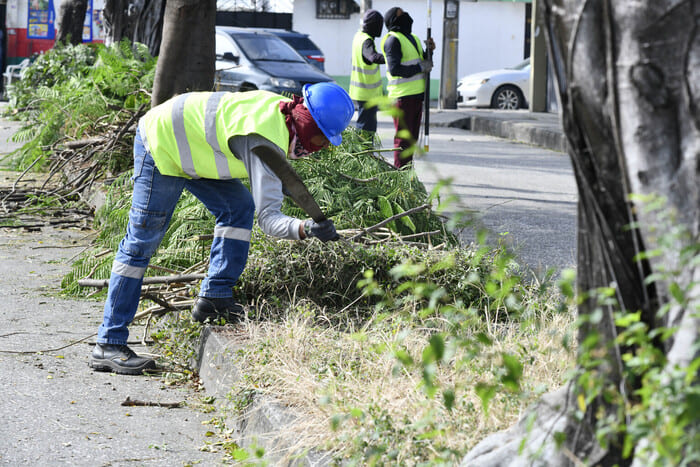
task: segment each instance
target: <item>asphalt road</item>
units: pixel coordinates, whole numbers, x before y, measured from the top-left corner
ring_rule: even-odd
[[[559,270],[576,266],[576,224],[577,192],[570,161],[566,154],[454,128],[434,127],[430,129],[429,151],[415,158],[416,171],[428,190],[432,190],[440,180],[452,180],[448,190],[442,197],[443,201],[450,194],[454,194],[459,201],[448,211],[472,213],[475,222],[460,232],[461,241],[468,243],[475,240],[475,231],[482,227],[488,228],[490,241],[504,240],[521,263],[540,273],[549,268]],[[392,147],[394,130],[392,121],[386,117],[379,117],[378,133],[384,147]]]

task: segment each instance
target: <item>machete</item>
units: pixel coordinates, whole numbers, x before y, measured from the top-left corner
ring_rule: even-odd
[[[286,190],[292,199],[317,223],[328,220],[300,177],[286,159],[284,155],[265,145],[259,145],[252,148],[252,152],[262,160],[282,182]]]

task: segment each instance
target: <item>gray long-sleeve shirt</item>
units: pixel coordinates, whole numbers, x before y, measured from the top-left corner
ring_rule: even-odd
[[[254,154],[251,149],[264,139],[258,135],[236,136],[230,144],[232,151],[244,164],[248,174],[252,193],[258,216],[258,223],[264,233],[277,237],[296,240],[300,239],[299,234],[300,225],[303,221],[286,215],[281,212],[281,208],[284,198],[282,182],[263,161]],[[281,151],[279,147],[270,142],[267,146],[280,153]],[[281,155],[286,158],[286,153]]]
[[[257,135],[232,137],[229,145],[231,150],[243,163],[248,174],[252,194],[258,217],[258,224],[265,234],[286,239],[299,240],[299,229],[303,221],[286,215],[281,212],[281,208],[284,197],[282,189],[283,185],[281,181],[271,170],[268,166],[253,153],[251,149],[260,144],[261,140],[267,141]],[[146,148],[150,152],[143,128],[139,124],[139,131]],[[282,152],[279,147],[268,141],[267,147],[268,146],[278,152]]]

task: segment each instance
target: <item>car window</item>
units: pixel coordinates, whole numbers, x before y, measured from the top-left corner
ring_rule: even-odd
[[[298,50],[318,50],[318,48],[308,37],[300,36],[284,36],[283,39],[293,47]]]
[[[522,70],[526,68],[526,67],[530,65],[530,59],[528,58],[522,62],[512,67],[509,68],[511,69],[518,70]]]
[[[241,56],[240,52],[233,42],[223,34],[217,34],[215,44],[215,52],[217,57],[222,57],[225,52],[231,52],[235,56]]]
[[[251,60],[287,61],[296,62],[303,62],[304,60],[292,47],[282,40],[275,36],[258,34],[242,34],[235,36],[240,47]]]

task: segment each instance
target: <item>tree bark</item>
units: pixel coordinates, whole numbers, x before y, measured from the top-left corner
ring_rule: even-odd
[[[162,45],[157,65],[152,100],[153,107],[175,95],[190,91],[208,91],[213,89],[215,66],[215,34],[216,0],[168,0],[165,11]]]
[[[578,288],[581,293],[615,285],[619,307],[630,312],[641,311],[641,319],[651,329],[679,326],[672,339],[654,344],[668,356],[668,365],[686,366],[697,356],[695,343],[700,339],[700,319],[691,312],[699,306],[700,265],[681,265],[679,251],[697,244],[700,227],[700,42],[699,30],[700,4],[697,0],[672,0],[617,2],[610,0],[542,0],[543,24],[550,58],[557,80],[563,124],[579,192],[578,261]],[[464,459],[463,465],[527,464],[528,456],[543,447],[540,465],[573,465],[580,460],[588,465],[635,465],[634,456],[622,458],[622,435],[609,435],[605,450],[595,440],[598,419],[625,409],[623,400],[619,407],[604,398],[606,387],[630,399],[643,382],[624,377],[622,355],[627,349],[619,347],[612,307],[590,296],[578,306],[579,315],[585,323],[579,330],[579,343],[597,335],[593,348],[580,349],[580,355],[592,352],[600,359],[595,369],[606,383],[598,398],[586,407],[583,421],[574,419],[576,395],[585,393],[573,380],[565,390],[547,396],[548,406],[560,408],[554,411],[542,411],[539,405],[532,410],[539,417],[534,432],[524,433],[511,429],[498,445],[488,438]],[[675,224],[691,234],[677,239],[673,248],[661,248],[660,220],[629,194],[659,195],[668,199],[668,208],[675,213]],[[670,301],[671,280],[690,292],[687,304],[674,306],[665,316],[657,312]],[[561,449],[552,449],[556,430],[567,435]],[[660,249],[663,255],[647,260],[637,257],[638,253]],[[650,274],[676,270],[672,279],[660,276],[648,282]],[[523,453],[517,451],[524,439],[538,439],[536,447],[527,444]],[[602,319],[590,319],[601,311]]]
[[[87,0],[63,0],[60,5],[57,21],[58,27],[56,42],[69,43],[73,45],[78,45],[82,43],[83,27],[87,9]]]
[[[165,6],[165,0],[106,0],[103,12],[105,28],[105,44],[109,45],[120,41],[125,38],[131,41],[145,44],[149,49],[150,55],[155,56],[159,54]]]

